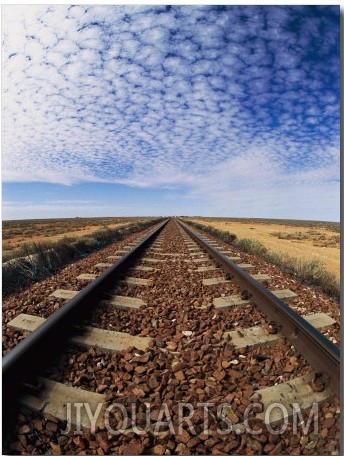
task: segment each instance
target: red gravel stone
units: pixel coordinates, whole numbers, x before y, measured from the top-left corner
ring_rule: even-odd
[[[143,453],[144,447],[144,445],[140,442],[135,442],[137,441],[133,442],[130,442],[132,443],[122,445],[120,454],[131,456],[135,455],[139,455]]]
[[[211,303],[216,296],[235,294],[247,297],[234,283],[222,284],[218,287],[207,288],[201,283],[202,278],[215,276],[209,273],[198,273],[193,262],[183,262],[190,257],[178,229],[172,222],[160,236],[164,252],[183,253],[180,257],[161,256],[157,253],[148,255],[165,259],[154,272],[135,272],[136,277],[153,279],[153,286],[145,287],[115,286],[112,293],[141,298],[147,303],[147,308],[134,311],[107,306],[96,308],[88,324],[99,328],[152,337],[151,348],[143,352],[133,348],[109,355],[98,348],[84,349],[70,347],[57,365],[48,372],[52,379],[88,390],[106,393],[108,403],[122,402],[128,411],[130,425],[132,405],[137,408],[141,426],[145,426],[145,404],[156,404],[150,415],[153,424],[160,418],[164,423],[158,436],[129,434],[112,436],[106,431],[97,431],[94,436],[61,436],[58,431],[66,427],[53,417],[46,416],[45,420],[38,414],[29,419],[23,414],[7,447],[12,451],[45,454],[49,452],[67,454],[212,454],[248,454],[313,451],[300,443],[301,432],[295,437],[290,435],[272,436],[265,431],[257,436],[231,434],[224,436],[217,435],[216,405],[226,403],[232,406],[231,416],[233,423],[240,423],[253,393],[262,386],[274,386],[283,372],[283,381],[308,372],[309,367],[303,358],[283,340],[269,346],[237,349],[228,341],[223,339],[224,332],[238,328],[247,328],[255,325],[272,323],[262,315],[254,305],[234,308],[222,313],[211,305],[204,309],[200,307]],[[125,245],[124,241],[65,268],[60,274],[6,300],[3,321],[7,321],[22,311],[48,317],[64,301],[47,298],[55,288],[81,289],[84,285],[74,279],[79,273],[92,272],[92,266]],[[315,452],[326,454],[339,450],[339,415],[335,412],[339,404],[332,400],[320,405],[320,437]],[[280,275],[272,280],[272,288],[290,288],[302,295],[302,301],[309,304],[308,311],[331,309],[331,315],[339,323],[339,311],[329,299]],[[174,426],[178,427],[178,405],[189,401],[196,411],[191,420],[197,432],[195,437],[186,424],[181,436],[170,433],[167,416],[159,416],[161,403],[167,403]],[[215,404],[209,417],[212,434],[203,433],[204,418],[198,402],[211,402]],[[19,332],[6,329],[4,335],[5,351],[13,346],[24,337]],[[271,266],[242,253],[242,261],[255,264],[259,272],[272,274]],[[339,325],[330,334],[339,339]],[[258,408],[250,411],[250,419],[262,409]],[[29,426],[28,433],[19,434],[19,427],[26,431]],[[33,445],[30,439],[34,431],[36,437]],[[184,417],[190,412],[185,408]],[[182,332],[191,331],[189,336]],[[316,380],[315,387],[320,388]]]

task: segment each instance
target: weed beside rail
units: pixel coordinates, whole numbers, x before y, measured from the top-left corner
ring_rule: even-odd
[[[335,276],[324,268],[322,262],[316,259],[310,260],[302,260],[292,257],[287,254],[283,254],[270,251],[259,241],[255,239],[248,239],[246,238],[238,239],[236,235],[231,233],[222,231],[216,228],[206,226],[196,222],[187,221],[187,223],[220,239],[249,254],[260,256],[264,260],[279,267],[284,272],[293,276],[302,283],[309,285],[316,286],[329,296],[339,300],[340,296],[340,285]]]
[[[56,273],[64,266],[104,247],[114,242],[119,241],[130,234],[140,231],[154,224],[158,223],[161,219],[150,219],[150,220],[133,223],[124,227],[102,229],[95,232],[90,235],[77,238],[70,237],[66,237],[56,242],[32,243],[27,243],[22,246],[20,252],[21,256],[10,260],[3,264],[2,279],[2,297],[5,298],[15,292],[22,290],[36,282],[44,279]]]

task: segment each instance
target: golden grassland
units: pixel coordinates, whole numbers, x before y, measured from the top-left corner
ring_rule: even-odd
[[[203,218],[190,218],[189,220],[227,232],[235,234],[239,240],[243,238],[259,240],[266,248],[273,252],[285,254],[298,259],[305,260],[312,260],[316,259],[323,263],[325,269],[334,274],[338,280],[340,276],[340,246],[339,223],[326,222],[298,221],[272,221],[260,219],[244,219],[240,220]]]
[[[124,238],[130,234],[139,232],[151,226],[161,220],[154,217],[136,218],[108,219],[62,219],[54,221],[32,220],[5,222],[3,227],[5,235],[4,244],[8,245],[9,240],[16,240],[15,249],[11,243],[12,250],[3,251],[2,258],[3,263],[2,286],[3,299],[13,293],[26,288],[36,282],[44,279],[56,273],[67,264],[73,262]]]
[[[33,243],[54,242],[69,236],[76,238],[90,235],[101,229],[117,228],[140,220],[143,218],[133,217],[115,217],[113,218],[82,218],[60,219],[3,221],[2,228],[2,249],[3,255],[9,252],[13,253],[21,248],[24,244]]]

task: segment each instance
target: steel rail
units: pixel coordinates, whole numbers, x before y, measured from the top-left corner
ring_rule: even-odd
[[[3,399],[7,401],[16,397],[23,382],[31,378],[51,361],[53,357],[59,354],[68,341],[68,338],[72,335],[73,325],[78,324],[89,315],[101,296],[106,290],[110,289],[131,264],[134,258],[143,252],[167,223],[168,219],[161,223],[139,243],[98,277],[79,292],[75,297],[71,299],[17,345],[3,358],[2,371]]]
[[[201,238],[197,233],[184,223],[177,219],[178,222],[195,241],[199,244],[201,248],[208,252],[220,267],[233,278],[236,283],[243,289],[248,291],[252,296],[251,298],[261,311],[280,326],[280,332],[300,351],[317,373],[323,374],[329,380],[331,388],[335,394],[340,395],[340,349],[285,303],[228,258]]]

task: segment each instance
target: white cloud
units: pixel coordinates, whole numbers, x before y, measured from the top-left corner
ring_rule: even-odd
[[[309,11],[298,7],[228,7],[223,10],[211,7],[175,6],[170,9],[164,7],[43,5],[35,7],[5,5],[3,34],[3,180],[8,181],[40,181],[70,184],[81,182],[120,182],[131,186],[173,188],[187,185],[190,197],[212,198],[216,208],[234,194],[242,206],[260,208],[265,199],[278,210],[274,187],[284,196],[295,176],[310,171],[300,176],[304,195],[320,195],[320,189],[324,189],[324,198],[335,187],[329,186],[328,179],[339,175],[339,126],[338,55],[339,19],[313,18]],[[321,31],[325,42],[312,47],[315,31]],[[280,203],[287,204],[287,198],[280,197]]]

